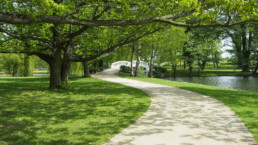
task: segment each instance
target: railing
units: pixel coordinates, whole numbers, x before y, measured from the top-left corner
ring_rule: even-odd
[[[119,61],[112,63],[111,68],[117,68],[115,69],[121,68],[119,67],[123,65],[127,66],[131,66],[131,62],[125,61]],[[141,66],[145,68],[147,72],[149,71],[149,67],[148,63],[144,62],[145,61],[140,61],[140,66]],[[137,66],[136,65],[136,61],[133,61],[133,67]]]

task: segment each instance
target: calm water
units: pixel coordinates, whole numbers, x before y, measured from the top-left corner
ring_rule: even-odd
[[[185,77],[169,78],[165,78],[174,81],[186,82],[193,83],[208,85],[234,89],[250,91],[254,92],[258,92],[258,77],[247,77],[229,76],[220,76],[216,77]]]

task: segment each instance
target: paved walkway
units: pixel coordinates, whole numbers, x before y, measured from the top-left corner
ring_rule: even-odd
[[[146,113],[133,124],[114,137],[108,142],[105,144],[110,145],[193,145],[248,145],[255,144],[254,138],[252,136],[240,119],[227,107],[222,103],[210,97],[201,95],[196,93],[172,87],[138,81],[117,77],[113,74],[119,70],[110,69],[92,76],[94,77],[113,82],[141,89],[148,93],[151,97],[151,105]]]

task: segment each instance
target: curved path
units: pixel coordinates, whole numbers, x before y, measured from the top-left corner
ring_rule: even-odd
[[[118,70],[114,69],[110,69],[103,72],[93,75],[93,77],[137,88],[147,92],[151,97],[151,104],[147,112],[134,123],[117,135],[113,137],[110,141],[105,144],[110,145],[186,145],[190,145],[194,144],[199,145],[248,145],[255,144],[254,139],[241,120],[227,107],[222,103],[213,98],[196,93],[181,89],[167,86],[149,83],[128,79],[118,77],[114,75]]]

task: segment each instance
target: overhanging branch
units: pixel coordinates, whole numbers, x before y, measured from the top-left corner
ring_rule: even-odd
[[[14,38],[21,40],[36,40],[48,43],[50,42],[46,39],[40,38],[42,37],[32,36],[24,35],[20,35],[16,32],[12,32],[4,29],[0,27],[0,32],[4,33]]]
[[[110,55],[111,54],[119,48],[125,45],[129,44],[138,40],[146,36],[154,33],[162,29],[163,28],[158,28],[152,31],[149,31],[142,35],[130,40],[127,39],[129,38],[126,38],[118,44],[112,46],[105,50],[101,51],[98,53],[94,55],[83,57],[84,56],[79,57],[81,56],[74,56],[68,59],[71,61],[79,62],[88,61],[101,57],[105,57]]]
[[[11,14],[1,12],[0,15],[0,22],[2,22],[12,24],[23,24],[44,23],[65,24],[81,25],[88,26],[121,26],[134,25],[138,25],[147,24],[155,22],[161,22],[176,26],[183,27],[189,27],[193,28],[198,27],[228,27],[245,23],[250,22],[258,22],[258,19],[251,19],[233,23],[230,24],[226,23],[203,24],[188,24],[180,22],[176,22],[176,21],[165,18],[159,17],[147,19],[135,20],[83,20],[71,18],[55,16],[36,16],[36,19],[28,17],[27,15],[20,15],[18,16]]]

